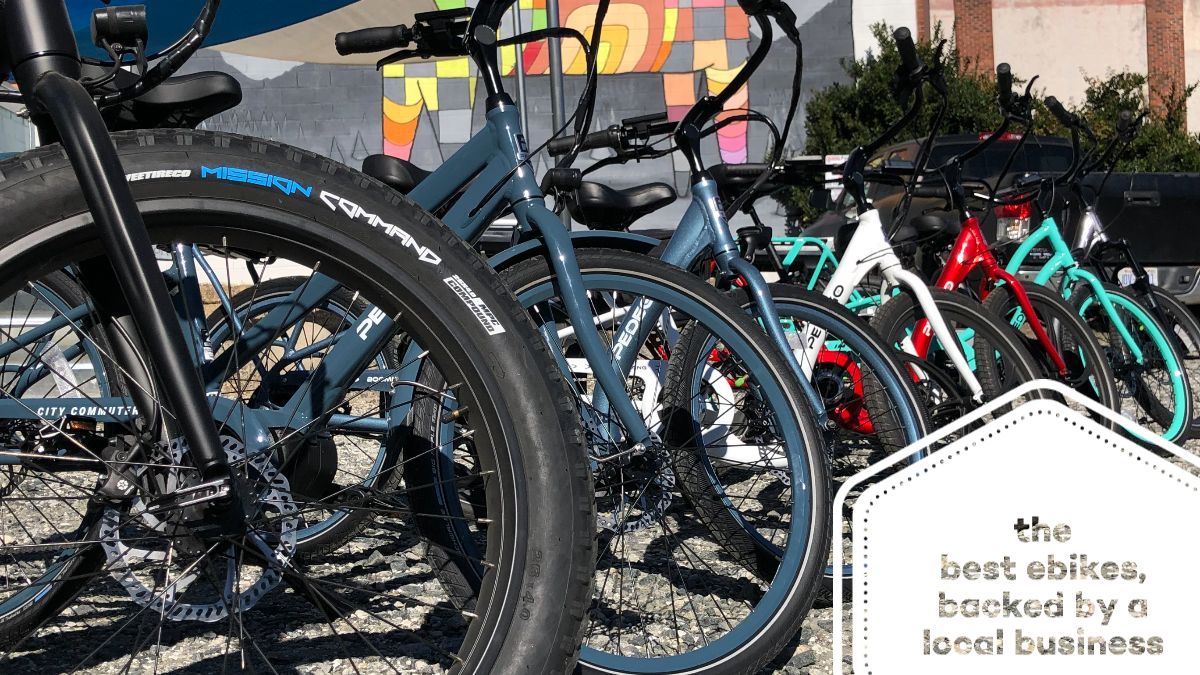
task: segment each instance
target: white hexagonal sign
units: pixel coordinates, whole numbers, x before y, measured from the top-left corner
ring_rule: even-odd
[[[1199,478],[1150,450],[1057,401],[1033,400],[863,490],[853,509],[853,670],[857,675],[930,674],[1200,673],[1200,593]],[[912,449],[904,449],[854,477],[839,491],[834,513],[839,513],[847,493],[884,469],[906,460]],[[1052,389],[1124,426],[1131,423],[1052,383],[1041,382],[1019,389],[1010,400],[1035,388]],[[841,663],[842,614],[835,612],[834,663]],[[1192,454],[1156,440],[1153,445],[1199,467]],[[835,545],[835,566],[841,563],[841,545]]]

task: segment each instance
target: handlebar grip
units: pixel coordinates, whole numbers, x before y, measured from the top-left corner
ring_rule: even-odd
[[[619,149],[622,146],[624,134],[622,128],[617,126],[611,126],[609,128],[589,134],[584,139],[580,149],[585,150],[605,148]]]
[[[1117,125],[1118,132],[1123,133],[1130,129],[1133,123],[1134,117],[1132,112],[1128,110],[1121,110],[1118,116]]]
[[[606,148],[619,149],[623,146],[623,129],[619,126],[614,125],[606,129],[588,134],[584,137],[579,150],[586,150]],[[547,148],[551,155],[562,155],[568,153],[574,145],[575,136],[552,139],[547,145]]]
[[[728,177],[756,178],[761,174],[768,169],[768,165],[764,163],[737,163],[733,164],[722,164],[722,170]]]
[[[1008,63],[1001,63],[996,67],[997,83],[997,88],[1000,105],[1006,109],[1011,105],[1013,91],[1012,90],[1013,79],[1010,67]]]
[[[1067,126],[1075,126],[1076,122],[1075,116],[1067,111],[1057,99],[1056,97],[1051,96],[1045,99],[1045,105],[1056,118],[1063,124]]]
[[[338,53],[344,56],[354,54],[373,53],[406,46],[410,38],[410,32],[406,25],[370,28],[338,33],[335,38],[335,47]]]
[[[894,31],[893,36],[906,74],[915,74],[923,68],[923,64],[917,52],[915,44],[908,28],[904,27],[900,27]]]
[[[547,150],[551,156],[557,156],[567,154],[573,147],[575,142],[575,138],[572,134],[568,136],[551,139],[547,144]]]

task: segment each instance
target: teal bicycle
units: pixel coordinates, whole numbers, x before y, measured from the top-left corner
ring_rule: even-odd
[[[1105,348],[1117,379],[1119,398],[1132,401],[1135,405],[1121,407],[1128,415],[1136,408],[1146,413],[1137,420],[1172,442],[1182,442],[1188,438],[1194,412],[1192,386],[1183,367],[1183,362],[1165,330],[1129,293],[1099,278],[1076,260],[1055,219],[1048,216],[1024,241],[1007,263],[1006,271],[1014,275],[1023,268],[1033,250],[1044,244],[1049,245],[1053,253],[1036,275],[1035,282],[1046,286],[1056,281],[1064,297],[1078,309]],[[769,254],[782,282],[798,284],[810,290],[819,290],[840,264],[835,250],[825,238],[800,235],[771,237]],[[865,313],[882,304],[880,295],[854,289],[846,306],[857,313]],[[788,247],[782,257],[775,251],[776,247]]]
[[[1183,362],[1159,323],[1125,291],[1102,280],[1076,261],[1054,218],[1048,215],[1019,247],[1006,266],[1008,272],[1016,274],[1036,247],[1047,243],[1054,253],[1036,274],[1036,284],[1051,285],[1056,280],[1062,295],[1076,307],[1105,347],[1118,383],[1118,391],[1122,399],[1132,399],[1145,414],[1136,419],[1172,442],[1181,443],[1188,437],[1193,414],[1191,385],[1183,368]],[[1122,411],[1130,416],[1132,408],[1122,405]]]
[[[1039,226],[1025,237],[1008,262],[1006,270],[1016,275],[1037,247],[1047,245],[1053,253],[1036,273],[1035,282],[1046,286],[1056,283],[1062,295],[1077,308],[1105,348],[1115,376],[1121,398],[1133,400],[1137,406],[1121,406],[1124,413],[1132,418],[1134,409],[1141,409],[1136,420],[1172,442],[1181,443],[1190,437],[1193,418],[1193,392],[1177,342],[1159,320],[1128,291],[1106,281],[1075,259],[1075,251],[1062,235],[1058,223],[1050,212],[1057,191],[1074,185],[1084,173],[1089,155],[1080,152],[1080,118],[1064,109],[1054,96],[1046,100],[1047,107],[1071,132],[1075,151],[1071,168],[1056,179],[1030,175],[1019,180],[996,199],[999,204],[1022,203],[1031,199],[1044,216]],[[1122,116],[1122,126],[1128,125],[1130,115]]]

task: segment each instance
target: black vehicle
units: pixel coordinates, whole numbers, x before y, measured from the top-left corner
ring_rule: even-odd
[[[1031,173],[1049,176],[1060,174],[1071,166],[1072,148],[1070,139],[1048,136],[1030,137],[1023,145],[1005,172],[1005,165],[1021,136],[1017,134],[1007,134],[980,154],[965,163],[963,177],[965,181],[982,180],[993,184],[1003,173],[1008,177]],[[831,209],[804,230],[804,234],[836,241],[837,230],[854,217],[853,199],[843,193]],[[989,135],[985,132],[977,134],[957,134],[941,136],[935,140],[929,159],[929,166],[939,166],[950,158],[961,154]],[[903,188],[882,183],[871,183],[867,194],[878,209],[883,223],[889,227],[903,196]],[[868,167],[878,168],[887,163],[912,163],[925,138],[917,138],[885,148],[869,161]],[[957,222],[958,214],[944,211],[945,199],[915,197],[908,212],[910,216],[931,213]],[[991,209],[979,214],[981,225],[988,237],[995,237],[997,216]]]
[[[1145,266],[1150,282],[1172,293],[1189,306],[1200,305],[1200,243],[1191,220],[1200,208],[1200,173],[1113,173],[1107,176],[1101,171],[1082,178],[1082,185],[1096,195],[1093,205],[1110,238],[1127,240],[1135,258]],[[1071,209],[1066,215],[1062,225],[1069,242],[1076,237],[1080,220],[1079,209]],[[1130,279],[1128,272],[1123,271],[1120,282],[1128,283]]]

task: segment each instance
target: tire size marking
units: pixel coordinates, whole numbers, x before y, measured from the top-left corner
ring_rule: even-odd
[[[505,329],[488,306],[470,287],[458,274],[443,279],[444,283],[460,298],[490,336],[505,333]]]
[[[541,577],[541,565],[544,556],[542,550],[538,549],[533,552],[532,560],[527,567],[526,581],[520,595],[521,606],[518,614],[523,621],[531,618],[534,606],[537,600],[535,592],[535,581]]]

